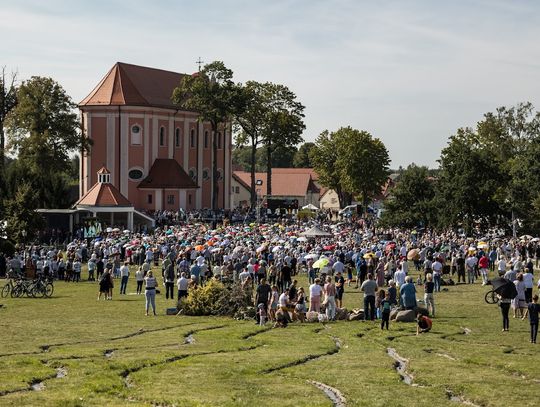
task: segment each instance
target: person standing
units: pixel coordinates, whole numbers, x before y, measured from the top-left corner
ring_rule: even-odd
[[[530,323],[530,331],[531,337],[530,342],[536,344],[537,335],[538,329],[540,306],[538,303],[539,296],[535,294],[530,304],[529,304],[526,312],[522,319],[525,319],[528,315]]]
[[[487,285],[488,279],[488,270],[490,262],[486,254],[484,253],[479,260],[478,264],[480,273],[482,280],[482,286]]]
[[[508,298],[505,298],[498,294],[497,295],[498,299],[499,297],[499,305],[501,309],[502,318],[503,322],[503,327],[502,331],[504,332],[509,331],[509,315],[510,305],[512,300]]]
[[[139,295],[142,293],[142,287],[144,279],[144,273],[141,266],[139,266],[139,267],[135,274],[137,285],[136,293]]]
[[[188,289],[190,280],[186,277],[186,273],[185,272],[181,272],[180,277],[177,281],[178,296],[177,298],[180,303],[181,299],[188,296]]]
[[[310,295],[310,299],[309,297],[310,303],[309,312],[315,312],[319,313],[320,311],[320,299],[322,292],[322,288],[320,285],[320,279],[316,278],[314,283],[310,285],[309,289]]]
[[[426,275],[426,281],[424,285],[424,299],[426,307],[429,313],[430,309],[431,311],[431,316],[434,317],[435,315],[434,291],[435,285],[431,274]]]
[[[512,306],[514,313],[514,318],[518,318],[518,310],[519,312],[519,317],[523,317],[524,311],[527,307],[525,292],[525,285],[523,281],[523,275],[520,271],[514,283],[516,287],[517,293],[516,297],[512,301]]]
[[[128,262],[124,262],[124,263],[120,268],[120,275],[121,279],[120,290],[120,295],[125,295],[129,276],[130,272],[129,271],[129,264]]]
[[[465,262],[467,273],[467,281],[469,284],[473,284],[475,279],[475,270],[478,260],[476,256],[475,256],[471,253],[467,258]]]
[[[156,290],[157,284],[158,286],[157,280],[153,275],[152,270],[149,270],[144,280],[145,282],[145,290],[146,302],[145,306],[146,312],[146,317],[148,315],[149,308],[151,304],[153,311],[155,317],[156,314],[156,307],[155,302]]]
[[[74,281],[76,282],[80,282],[81,274],[81,270],[82,266],[80,261],[78,257],[77,257],[73,263],[73,267]]]
[[[338,272],[335,278],[336,282],[335,286],[336,288],[336,306],[341,309],[343,305],[342,301],[343,301],[344,288],[345,284],[345,280],[342,274],[343,273]]]
[[[95,276],[96,263],[94,258],[91,258],[88,262],[88,281],[95,281],[95,279],[94,274]]]
[[[387,331],[389,328],[390,313],[391,309],[390,294],[389,292],[386,292],[385,298],[381,303],[381,311],[382,309],[381,318],[381,331],[386,326]]]
[[[377,283],[373,279],[373,274],[368,273],[367,280],[363,282],[360,288],[364,295],[364,320],[375,320],[375,298],[377,287]]]
[[[456,265],[456,269],[458,277],[458,283],[462,282],[465,283],[465,260],[462,253],[461,254],[460,252],[455,261]]]
[[[432,280],[434,284],[434,291],[440,292],[441,281],[441,277],[443,268],[443,264],[440,262],[438,258],[432,263],[432,270],[433,274],[432,276]],[[427,279],[427,274],[426,276],[426,281]]]
[[[260,308],[261,305],[264,310],[264,314],[267,315],[269,310],[268,307],[270,299],[271,291],[271,286],[266,282],[266,278],[261,278],[260,283],[257,288],[255,298],[254,304],[256,308]],[[261,323],[260,322],[260,316],[261,315],[257,314],[257,324]]]
[[[524,271],[523,276],[523,281],[525,288],[525,300],[527,304],[531,303],[532,299],[533,285],[534,285],[533,276],[531,272],[527,267]]]
[[[326,281],[324,288],[326,308],[326,314],[329,321],[334,320],[336,312],[336,305],[335,301],[336,291],[336,287],[332,280],[331,276],[327,276]]]
[[[167,263],[166,261],[166,267],[164,271],[164,275],[166,295],[166,299],[174,299],[174,291],[175,279],[174,264],[172,261],[168,261]]]

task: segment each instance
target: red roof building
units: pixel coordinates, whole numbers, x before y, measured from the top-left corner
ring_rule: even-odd
[[[178,109],[171,101],[172,92],[179,84],[184,74],[118,62],[114,65],[88,96],[80,102],[83,130],[92,141],[90,152],[82,155],[80,173],[80,197],[86,199],[95,198],[98,177],[97,168],[107,167],[110,172],[110,184],[137,209],[148,211],[210,208],[212,191],[212,162],[213,142],[217,144],[218,188],[219,192],[218,203],[219,208],[229,208],[231,196],[231,154],[232,142],[230,125],[222,126],[214,138],[210,124],[199,122],[197,113]],[[102,197],[108,196],[103,190]]]

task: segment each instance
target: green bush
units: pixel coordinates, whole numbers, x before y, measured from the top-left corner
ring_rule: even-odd
[[[316,213],[313,211],[307,209],[305,210],[300,210],[298,211],[297,216],[298,220],[305,220],[313,218],[316,216]]]
[[[186,315],[202,316],[203,315],[221,315],[234,316],[240,311],[251,305],[251,296],[244,291],[240,284],[233,284],[230,286],[226,286],[218,280],[212,279],[204,285],[189,290],[188,297],[179,303],[178,308]]]

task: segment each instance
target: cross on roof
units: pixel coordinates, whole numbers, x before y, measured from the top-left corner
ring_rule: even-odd
[[[201,71],[201,67],[204,63],[204,61],[202,61],[200,57],[199,57],[197,61],[196,62],[197,66],[198,64],[198,69],[199,73]]]

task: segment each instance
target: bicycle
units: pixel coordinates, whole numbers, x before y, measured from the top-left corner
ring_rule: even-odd
[[[29,297],[35,297],[34,292],[33,294],[34,288],[34,282],[29,280],[22,279],[18,280],[14,286],[11,290],[10,295],[13,298],[18,298],[26,294],[28,298]]]
[[[7,273],[7,277],[8,281],[2,288],[0,292],[0,296],[3,298],[7,298],[10,294],[15,285],[14,283],[14,279],[18,279],[22,278],[22,277],[21,273],[17,273],[12,269],[10,269]]]

